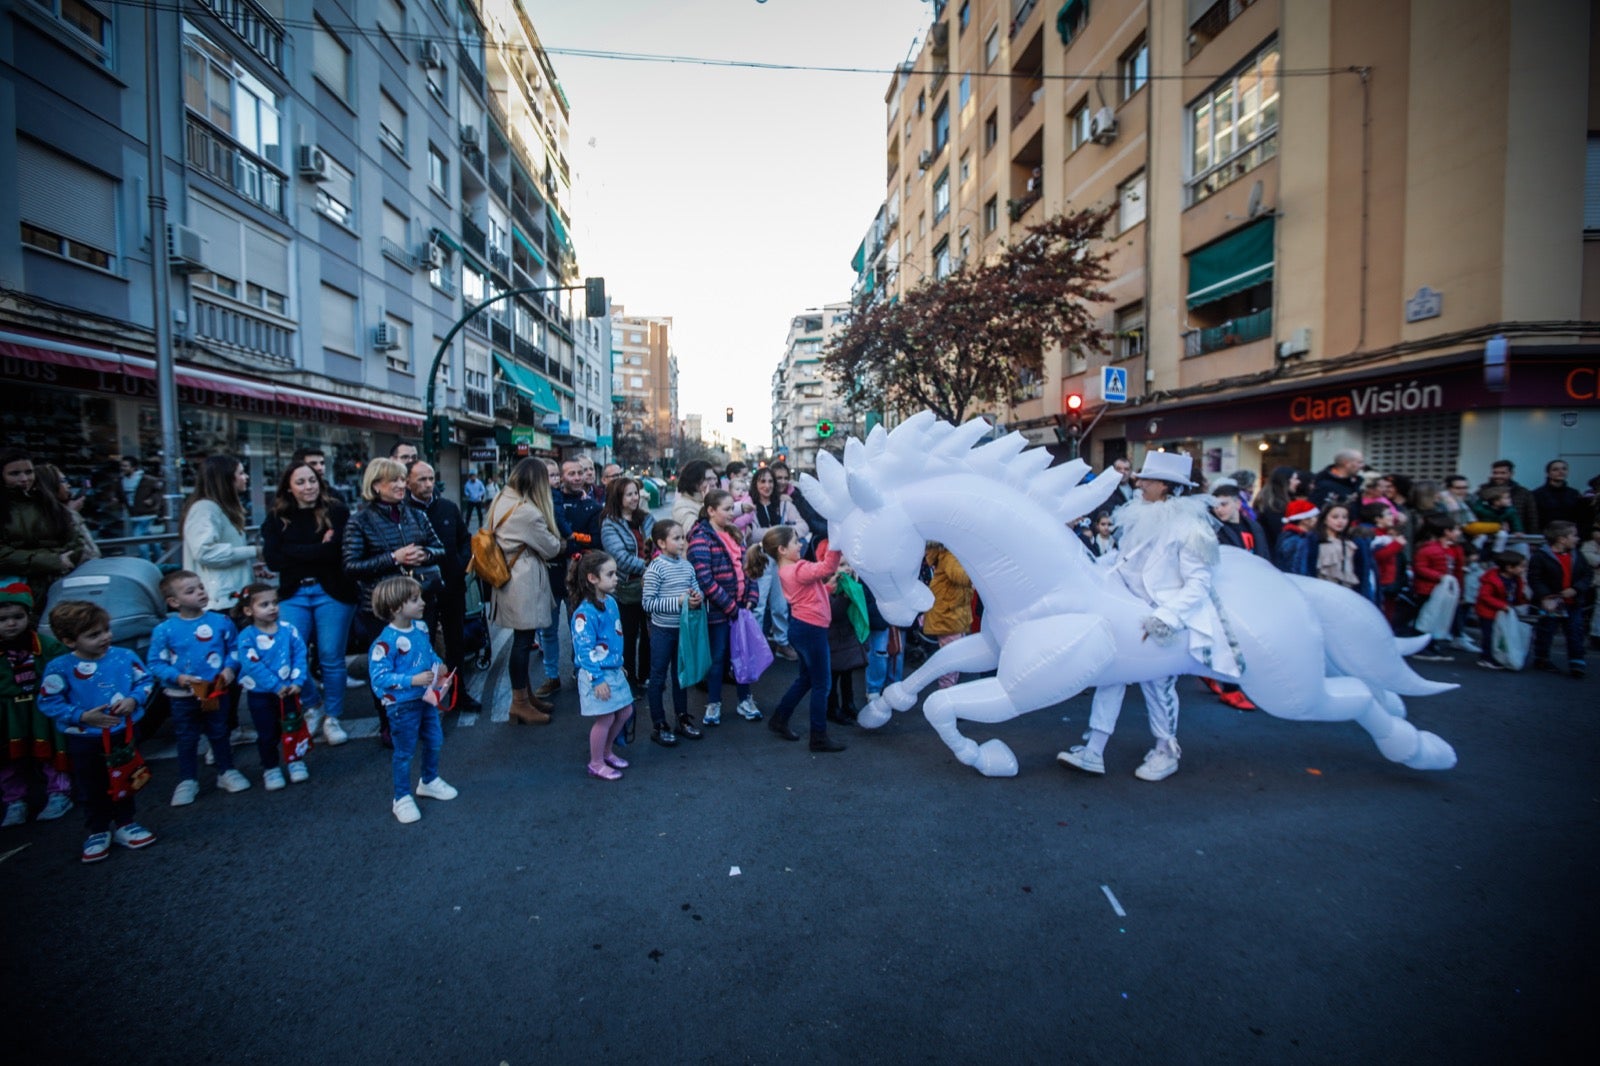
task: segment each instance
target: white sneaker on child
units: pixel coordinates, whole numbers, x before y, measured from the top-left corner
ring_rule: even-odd
[[[13,827],[24,824],[27,820],[28,812],[28,804],[24,799],[7,804],[3,822],[0,822],[0,827]]]
[[[308,768],[303,760],[296,760],[287,764],[287,774],[289,782],[300,783],[307,781],[309,777]]]
[[[403,824],[415,823],[421,819],[421,814],[412,796],[407,795],[397,800],[393,801],[392,810],[395,818]]]
[[[264,787],[269,791],[281,790],[286,787],[286,783],[283,771],[276,767],[264,771],[263,778]]]
[[[62,793],[56,793],[49,796],[46,804],[42,811],[37,815],[37,820],[44,821],[54,820],[60,818],[73,809],[74,805],[69,795]]]
[[[198,792],[198,782],[191,779],[179,781],[175,788],[171,800],[171,806],[177,807],[190,805],[194,803]]]
[[[218,776],[217,784],[219,788],[228,793],[237,793],[247,790],[252,787],[247,778],[237,769],[231,769]]]
[[[326,741],[330,746],[338,746],[344,744],[349,738],[338,717],[325,717],[322,722],[323,734]]]
[[[430,781],[419,782],[415,791],[417,795],[443,801],[451,800],[459,796],[459,791],[454,787],[450,785],[441,777],[437,777]]]

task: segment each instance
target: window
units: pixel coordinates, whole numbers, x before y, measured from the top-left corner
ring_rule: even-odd
[[[918,239],[922,238],[926,233],[926,214],[919,212],[918,219]]]
[[[933,117],[933,151],[935,155],[943,151],[949,141],[949,126],[948,99],[946,96],[937,107]]]
[[[1057,14],[1057,29],[1064,46],[1070,46],[1085,26],[1089,18],[1089,0],[1069,0]]]
[[[86,38],[109,58],[111,19],[100,8],[99,4],[78,0],[32,0],[35,5],[73,31],[74,35]]]
[[[1073,151],[1091,140],[1091,111],[1086,97],[1068,115],[1069,138]]]
[[[1142,171],[1118,187],[1119,221],[1118,231],[1123,232],[1144,221],[1146,216],[1146,174]]]
[[[248,152],[276,166],[282,166],[279,100],[270,88],[234,61],[230,54],[207,38],[185,19],[183,23],[184,79],[184,97],[186,106],[235,140]]]
[[[409,236],[410,224],[408,216],[385,200],[383,207],[382,218],[381,249],[384,254],[399,263],[409,268],[411,264],[410,240]]]
[[[990,32],[985,40],[984,49],[984,65],[986,70],[992,66],[998,58],[1000,45],[999,40],[999,27],[997,24]]]
[[[1113,329],[1114,337],[1114,356],[1118,359],[1130,358],[1145,354],[1145,334],[1144,311],[1142,301],[1119,309],[1115,312]]]
[[[278,315],[287,316],[289,311],[287,294],[290,290],[289,242],[276,234],[245,221],[222,206],[196,194],[188,202],[187,224],[205,237],[205,271],[190,274],[191,285]]]
[[[449,188],[448,181],[449,161],[437,148],[430,144],[429,149],[429,182],[431,187],[442,195],[448,195]]]
[[[642,376],[635,375],[629,377],[629,388],[642,388],[644,383]]]
[[[387,93],[380,90],[379,135],[382,142],[403,159],[405,155],[405,127],[406,113]]]
[[[952,271],[952,265],[949,252],[949,240],[947,236],[937,243],[933,249],[934,269],[934,275],[936,279],[942,279],[948,276]]]
[[[917,102],[916,112],[918,117],[922,116],[925,112],[926,108],[926,97],[925,93],[919,91]]]
[[[628,336],[629,338],[629,343],[636,344],[640,344],[644,343],[644,336],[642,332],[630,332]]]
[[[1585,163],[1584,204],[1583,215],[1585,232],[1600,231],[1600,135],[1590,133],[1587,139]]]
[[[471,307],[483,302],[487,297],[487,281],[485,275],[469,266],[464,266],[462,276],[462,294],[464,303]]]
[[[395,46],[404,55],[405,51],[400,42],[404,39],[406,14],[403,4],[398,0],[379,0],[376,23]]]
[[[1278,68],[1280,60],[1279,45],[1273,41],[1231,75],[1222,79],[1189,106],[1187,120],[1189,147],[1189,204],[1195,204],[1276,155],[1279,118]]]
[[[351,71],[351,52],[318,17],[314,24],[313,57],[313,74],[329,89],[342,99],[348,101],[350,97]]]
[[[985,119],[983,127],[983,145],[985,152],[991,150],[997,142],[998,132],[997,111],[992,111],[989,116]]]
[[[389,327],[390,335],[398,339],[398,346],[385,351],[387,365],[392,370],[409,373],[411,368],[410,347],[411,343],[410,324],[391,314],[385,313],[383,322]]]
[[[970,227],[961,227],[958,238],[958,266],[963,266],[969,261],[971,250],[971,244]]]
[[[314,208],[320,213],[347,228],[354,229],[355,199],[354,198],[354,175],[329,155],[327,159],[328,165],[328,177],[316,185]]]
[[[971,101],[972,96],[971,85],[971,74],[963,73],[958,84],[958,110],[964,112]]]
[[[969,150],[961,154],[959,165],[959,174],[958,183],[964,185],[970,179],[971,173],[971,152]]]
[[[983,230],[986,235],[994,232],[998,227],[998,196],[992,196],[985,204],[983,210]]]
[[[1123,54],[1119,61],[1119,81],[1121,89],[1121,98],[1126,101],[1147,83],[1149,74],[1149,48],[1147,39],[1142,35],[1131,49]]]
[[[958,16],[958,24],[960,32],[964,32],[970,21],[971,7],[970,0],[965,0],[959,9]]]
[[[324,348],[354,356],[358,355],[357,299],[324,283],[321,287],[320,320],[322,328],[322,344]]]
[[[118,185],[115,181],[35,142],[21,137],[17,138],[17,198],[21,240],[26,246],[107,270],[112,269],[117,241],[116,210]]]
[[[934,221],[936,225],[949,212],[950,204],[949,171],[947,166],[940,174],[934,183],[933,194]]]

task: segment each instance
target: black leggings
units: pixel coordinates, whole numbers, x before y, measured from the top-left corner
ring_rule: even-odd
[[[526,690],[529,686],[529,658],[534,652],[539,650],[538,631],[533,629],[514,630],[508,667],[509,678],[512,690]]]

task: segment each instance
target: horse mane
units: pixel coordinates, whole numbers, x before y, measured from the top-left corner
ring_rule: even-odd
[[[1090,466],[1080,458],[1052,468],[1050,454],[1044,449],[1027,449],[1028,441],[1017,431],[983,444],[977,442],[992,429],[986,421],[977,417],[959,426],[940,420],[925,410],[887,432],[880,424],[872,430],[865,442],[852,438],[847,441],[842,464],[829,453],[819,453],[817,478],[801,475],[802,494],[830,521],[839,521],[856,509],[875,509],[888,491],[947,475],[970,473],[1017,490],[1064,524],[1088,514],[1105,502],[1120,483],[1120,476],[1110,469],[1085,482]]]

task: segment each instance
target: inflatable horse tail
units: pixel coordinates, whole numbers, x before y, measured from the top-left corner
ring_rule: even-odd
[[[1394,637],[1380,610],[1359,594],[1328,581],[1297,575],[1289,575],[1292,582],[1309,604],[1323,625],[1325,654],[1329,664],[1339,674],[1360,678],[1374,688],[1401,696],[1430,696],[1452,691],[1459,685],[1431,681],[1414,672],[1404,658],[1428,642],[1428,638],[1410,639]],[[1360,624],[1351,625],[1353,611],[1359,611]],[[1351,601],[1360,600],[1363,610]]]

